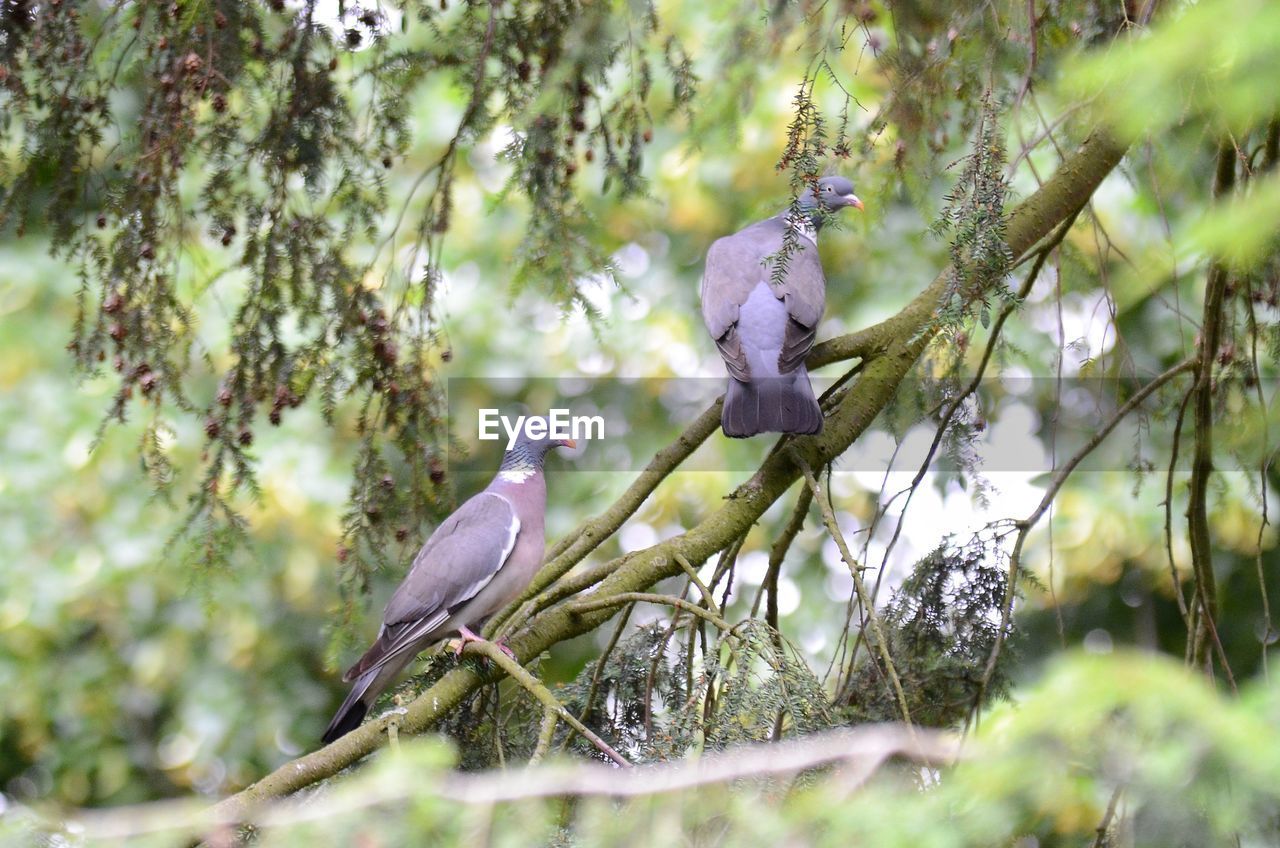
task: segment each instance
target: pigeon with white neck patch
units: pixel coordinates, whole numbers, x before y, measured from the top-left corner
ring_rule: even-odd
[[[506,451],[497,474],[485,490],[469,499],[439,525],[414,558],[411,569],[386,606],[377,640],[343,678],[354,685],[324,733],[322,741],[329,743],[357,728],[376,699],[420,652],[435,643],[458,633],[463,643],[481,639],[471,630],[517,597],[526,588],[541,565],[544,556],[546,493],[543,465],[546,453],[554,447],[577,447],[572,439],[532,439],[522,432],[513,447]]]
[[[815,435],[822,430],[823,417],[804,365],[825,308],[825,279],[817,248],[817,236],[827,216],[849,207],[864,209],[851,182],[843,177],[831,176],[818,179],[816,193],[809,187],[797,198],[796,211],[791,208],[714,242],[707,254],[701,292],[703,320],[727,367],[730,377],[722,411],[722,428],[726,436],[741,438],[767,432]]]

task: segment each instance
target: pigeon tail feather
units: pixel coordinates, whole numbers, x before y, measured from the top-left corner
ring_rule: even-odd
[[[823,416],[804,367],[785,376],[757,378],[747,382],[730,378],[722,412],[722,428],[726,436],[734,438],[746,438],[762,433],[775,433],[813,435],[822,432]]]
[[[374,682],[378,671],[368,672],[357,681],[322,735],[322,743],[329,744],[356,729],[361,725],[369,709],[369,704],[365,702],[364,697]]]

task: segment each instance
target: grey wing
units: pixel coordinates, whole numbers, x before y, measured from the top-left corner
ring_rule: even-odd
[[[418,553],[407,576],[392,596],[385,609],[382,627],[374,644],[344,677],[352,679],[401,655],[445,623],[454,609],[480,592],[500,570],[514,548],[521,525],[513,506],[504,496],[483,491],[467,501],[438,527]]]
[[[701,305],[704,322],[730,373],[735,379],[746,381],[750,379],[750,369],[737,332],[740,308],[760,281],[767,278],[767,269],[760,264],[761,253],[749,238],[743,239],[744,232],[716,240],[707,253],[701,291]]]
[[[782,290],[789,317],[778,361],[779,373],[789,373],[803,364],[813,346],[817,329],[825,310],[825,278],[817,248],[812,245],[804,245],[789,260]]]

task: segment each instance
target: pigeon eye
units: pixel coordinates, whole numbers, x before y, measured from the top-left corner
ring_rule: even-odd
[[[832,191],[832,188],[829,186],[825,186],[823,189],[824,192],[828,192],[828,193]]]

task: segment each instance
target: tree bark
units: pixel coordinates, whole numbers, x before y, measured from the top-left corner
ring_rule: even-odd
[[[899,313],[876,326],[819,344],[808,359],[810,368],[862,356],[865,365],[856,383],[837,403],[820,435],[793,439],[790,446],[809,467],[821,467],[844,453],[888,404],[933,335],[935,312],[946,290],[950,269],[946,269]],[[602,597],[645,591],[662,579],[681,573],[678,554],[693,562],[705,561],[751,527],[800,477],[801,471],[789,451],[773,451],[756,472],[727,497],[722,505],[685,533],[592,570],[604,576],[595,592]],[[1042,187],[1014,208],[1006,225],[1006,243],[1015,261],[1082,207],[1123,156],[1126,148],[1108,132],[1094,131]],[[658,484],[716,428],[718,402],[700,417],[685,435],[660,453],[624,496],[597,519],[585,523],[552,550],[555,555],[534,583],[539,588],[547,586],[598,545],[634,513]],[[380,747],[389,716],[374,720],[330,745],[281,766],[263,779],[221,802],[216,811],[221,819],[245,820],[261,802],[283,796],[331,776]],[[524,663],[556,644],[594,629],[616,614],[621,606],[582,612],[560,602],[538,613],[515,631],[507,644]],[[472,692],[499,675],[460,665],[423,692],[396,719],[400,728],[411,733],[424,732]]]

